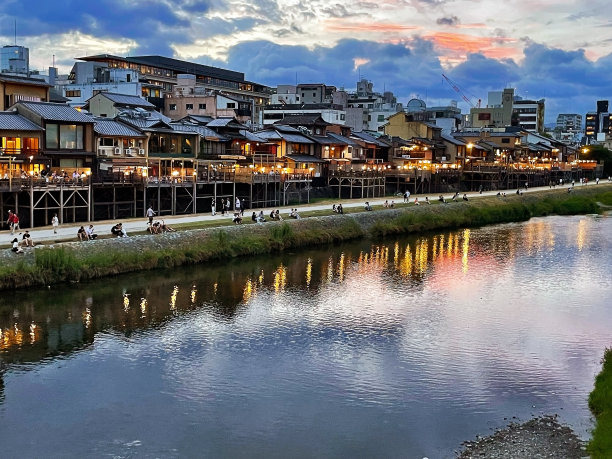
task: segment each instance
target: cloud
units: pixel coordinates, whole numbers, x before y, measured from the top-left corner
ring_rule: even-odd
[[[458,17],[456,16],[452,16],[448,17],[442,17],[437,19],[436,22],[439,25],[452,26],[457,25],[460,21]]]

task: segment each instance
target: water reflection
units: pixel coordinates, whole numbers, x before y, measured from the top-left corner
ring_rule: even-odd
[[[575,217],[538,219],[523,223],[356,244],[230,262],[216,267],[195,267],[125,276],[78,286],[61,286],[46,290],[17,292],[14,298],[0,298],[0,357],[10,365],[0,369],[0,424],[16,411],[46,417],[21,408],[30,390],[45,392],[49,412],[55,411],[54,396],[66,386],[98,388],[99,406],[89,393],[81,400],[105,426],[112,425],[123,431],[130,430],[132,415],[139,417],[149,449],[143,456],[178,456],[158,448],[155,415],[175,419],[175,436],[198,425],[206,434],[181,446],[183,455],[241,456],[239,448],[248,445],[253,457],[276,456],[263,445],[284,445],[286,452],[304,451],[304,438],[311,436],[325,446],[316,456],[406,457],[443,457],[463,440],[502,422],[504,416],[529,414],[532,406],[565,407],[578,414],[568,420],[586,429],[589,417],[584,399],[611,327],[609,266],[612,241],[610,220]],[[108,426],[98,431],[107,442],[95,455],[117,453],[114,441],[124,437]],[[0,442],[18,442],[17,423],[0,432]],[[83,423],[83,407],[69,398],[64,409]],[[22,370],[33,370],[46,384],[27,386],[30,381]],[[116,417],[104,412],[106,406],[129,406]],[[361,454],[347,454],[354,443],[359,445]],[[227,428],[237,434],[227,446]],[[103,392],[105,387],[121,387],[121,391]]]
[[[446,273],[459,260],[462,274],[469,276],[470,270],[493,269],[496,263],[512,263],[518,249],[530,256],[554,250],[556,241],[551,220],[539,219],[522,226],[517,232],[511,224],[494,230],[494,237],[480,238],[474,248],[470,230],[453,231],[419,238],[406,238],[388,243],[370,245],[367,249],[335,251],[332,255],[325,251],[315,251],[281,257],[275,261],[250,260],[239,267],[232,266],[229,273],[223,269],[206,269],[198,271],[198,281],[188,281],[190,269],[178,270],[178,274],[150,283],[151,273],[133,277],[137,281],[123,288],[119,298],[121,306],[116,308],[107,299],[116,288],[95,283],[82,288],[58,287],[43,293],[19,292],[21,301],[15,303],[0,298],[0,352],[5,361],[26,362],[71,351],[91,343],[97,332],[109,329],[119,330],[129,335],[135,330],[159,326],[174,316],[200,306],[196,298],[200,295],[214,313],[230,319],[247,305],[269,290],[280,296],[288,289],[303,289],[313,293],[330,284],[341,284],[358,276],[373,275],[418,287],[433,272],[438,283],[448,289],[456,281],[458,272]],[[589,221],[584,218],[577,221],[574,242],[578,251],[582,251],[588,243]]]

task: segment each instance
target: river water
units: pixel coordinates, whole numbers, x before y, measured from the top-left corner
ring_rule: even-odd
[[[537,218],[528,222],[345,245],[173,270],[121,276],[84,284],[2,294],[0,313],[0,457],[173,457],[290,458],[312,457],[391,458],[453,457],[461,442],[485,434],[514,420],[528,420],[532,415],[556,413],[586,439],[592,424],[586,402],[605,347],[612,345],[612,219],[582,216]]]

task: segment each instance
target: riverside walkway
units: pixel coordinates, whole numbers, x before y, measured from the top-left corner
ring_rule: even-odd
[[[327,210],[332,215],[331,205],[341,203],[344,209],[364,208],[366,200],[374,207],[382,206],[385,201],[395,201],[395,207],[407,207],[414,206],[414,198],[418,198],[420,203],[424,205],[426,196],[432,203],[438,202],[438,197],[442,194],[448,202],[452,197],[453,193],[427,194],[411,195],[408,203],[403,203],[403,197],[394,195],[373,199],[326,199],[324,204],[319,203],[309,204],[297,204],[281,207],[250,209],[245,210],[243,218],[245,223],[251,221],[251,215],[253,211],[259,212],[263,210],[266,219],[272,210],[279,209],[282,217],[288,219],[289,211],[297,206],[299,213]],[[123,229],[129,234],[146,232],[148,219],[144,217],[137,218],[74,223],[61,225],[55,235],[51,226],[39,227],[30,230],[31,237],[36,245],[46,245],[53,243],[78,241],[77,232],[81,225],[94,224],[95,232],[101,237],[108,237],[112,226],[120,221],[123,225]],[[155,216],[155,220],[164,220],[167,225],[180,227],[187,224],[193,228],[197,227],[197,223],[202,223],[209,227],[214,226],[214,222],[218,221],[222,227],[233,219],[233,211],[223,217],[219,212],[214,216],[209,213],[204,214],[172,215]],[[498,191],[505,193],[509,196],[516,194],[516,189],[501,190],[465,193],[469,200],[485,197],[497,196]],[[9,248],[12,238],[17,237],[21,243],[21,236],[26,228],[22,228],[13,235],[8,230],[0,231],[0,246]],[[549,190],[549,186],[521,189],[522,193],[531,193],[540,191]],[[556,186],[557,192],[567,192],[568,185]],[[588,187],[601,186],[609,182],[603,182],[598,185],[589,183]],[[588,186],[576,184],[574,188],[578,189]],[[460,201],[464,193],[460,193],[458,199]]]

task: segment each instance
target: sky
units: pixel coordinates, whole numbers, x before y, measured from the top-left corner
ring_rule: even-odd
[[[415,97],[425,100],[428,106],[445,105],[455,99],[465,113],[470,107],[442,76],[447,75],[472,103],[486,105],[488,92],[514,86],[518,95],[530,99],[546,99],[546,123],[554,122],[558,113],[584,113],[595,110],[598,99],[612,99],[612,10],[608,0],[423,0],[142,0],[2,0],[0,7],[0,44],[13,44],[16,20],[18,44],[30,47],[30,68],[47,69],[54,60],[61,73],[67,73],[77,57],[103,53],[125,56],[157,54],[243,72],[247,80],[275,87],[279,84],[322,83],[353,90],[361,77],[373,82],[375,91],[392,91],[402,104]]]

